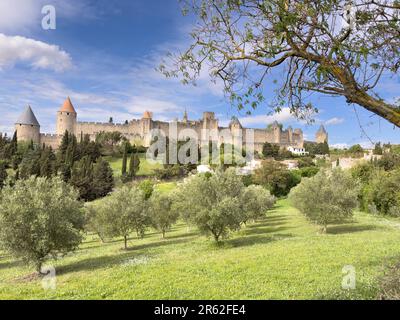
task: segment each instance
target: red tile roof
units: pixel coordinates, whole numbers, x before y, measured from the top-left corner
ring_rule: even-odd
[[[69,97],[68,97],[63,104],[60,109],[59,112],[65,112],[76,113],[74,106],[73,106],[71,101]]]

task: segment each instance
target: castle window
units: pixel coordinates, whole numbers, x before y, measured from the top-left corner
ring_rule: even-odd
[[[67,111],[67,116],[69,116],[69,113]]]

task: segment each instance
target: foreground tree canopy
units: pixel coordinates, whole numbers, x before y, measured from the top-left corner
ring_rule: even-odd
[[[14,186],[6,185],[0,193],[0,246],[15,257],[35,266],[39,274],[43,263],[48,257],[56,258],[74,250],[79,246],[82,240],[82,233],[84,222],[84,217],[81,211],[82,204],[78,200],[78,192],[58,177],[48,179],[31,177],[26,180],[18,180]]]
[[[310,0],[302,1],[280,0],[181,0],[184,4],[184,13],[193,13],[197,18],[197,23],[191,35],[194,41],[186,51],[176,56],[172,56],[173,66],[162,64],[159,70],[169,77],[183,77],[183,83],[194,82],[202,72],[209,70],[213,80],[222,79],[225,89],[232,102],[249,113],[264,101],[263,88],[273,68],[285,76],[281,79],[273,79],[277,86],[275,111],[279,112],[283,106],[290,106],[292,113],[303,120],[316,110],[306,99],[312,91],[345,98],[349,104],[356,104],[400,127],[400,109],[397,103],[385,102],[374,90],[383,78],[395,75],[400,67],[400,43],[400,1],[378,0],[343,1],[337,0]]]

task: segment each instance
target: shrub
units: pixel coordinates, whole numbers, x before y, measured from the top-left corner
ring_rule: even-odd
[[[400,155],[392,153],[385,153],[382,157],[382,158],[377,161],[377,163],[378,167],[382,168],[386,171],[390,171],[400,167]]]
[[[40,274],[42,263],[49,257],[56,258],[60,255],[64,255],[76,249],[82,240],[81,230],[84,224],[84,217],[81,211],[81,204],[78,200],[78,192],[57,177],[49,179],[32,177],[26,180],[18,180],[13,187],[9,186],[4,187],[0,195],[0,241],[5,250],[17,258],[21,258],[24,262],[34,265]]]
[[[144,195],[145,195],[145,199],[148,200],[151,196],[154,190],[154,182],[153,182],[150,180],[147,179],[142,181],[138,184],[138,188],[143,191]]]
[[[314,176],[319,172],[319,168],[315,166],[310,166],[312,167],[303,167],[298,171],[300,176],[303,177],[307,177],[309,178]]]
[[[400,205],[400,192],[399,188],[400,184],[400,170],[396,170],[388,172],[381,170],[377,170],[372,176],[370,183],[364,187],[362,197],[363,209],[374,207],[378,213],[390,215],[398,216]]]
[[[353,211],[357,206],[358,201],[357,198],[359,188],[357,182],[347,173],[339,169],[335,169],[331,171],[322,170],[315,176],[311,178],[304,178],[300,185],[296,187],[291,191],[290,198],[292,204],[302,212],[312,222],[322,226],[322,231],[326,232],[328,224],[343,222],[352,217]]]
[[[277,197],[287,196],[292,188],[297,185],[301,181],[301,177],[297,174],[287,169],[285,165],[275,161],[268,160],[263,162],[261,167],[255,171],[254,182],[265,187],[270,190],[271,194]]]

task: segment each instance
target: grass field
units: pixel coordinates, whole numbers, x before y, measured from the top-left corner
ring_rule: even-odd
[[[154,169],[158,169],[162,168],[162,165],[157,163],[150,163],[150,162],[146,160],[146,155],[144,154],[139,154],[140,162],[141,160],[139,170],[137,174],[139,176],[148,176],[154,174]],[[122,166],[122,157],[113,157],[109,156],[104,158],[107,160],[112,168],[114,177],[119,177],[121,176]],[[127,165],[129,169],[129,158],[128,160],[128,164]]]
[[[6,255],[0,254],[0,299],[215,299],[306,299],[329,298],[357,298],[370,299],[375,297],[376,278],[380,273],[382,266],[387,259],[400,253],[400,224],[398,220],[390,220],[361,213],[356,214],[354,223],[330,227],[326,235],[317,234],[318,228],[307,222],[304,217],[283,199],[265,220],[246,227],[219,246],[202,236],[195,230],[190,230],[182,223],[175,226],[163,241],[158,233],[149,232],[143,240],[132,238],[129,242],[130,250],[122,251],[123,242],[118,239],[102,245],[96,236],[89,236],[79,250],[56,262],[57,286],[56,291],[44,291],[39,280],[28,280],[32,270]],[[357,290],[347,293],[341,289],[342,269],[346,265],[355,266],[357,274]],[[162,188],[173,188],[169,185]]]

